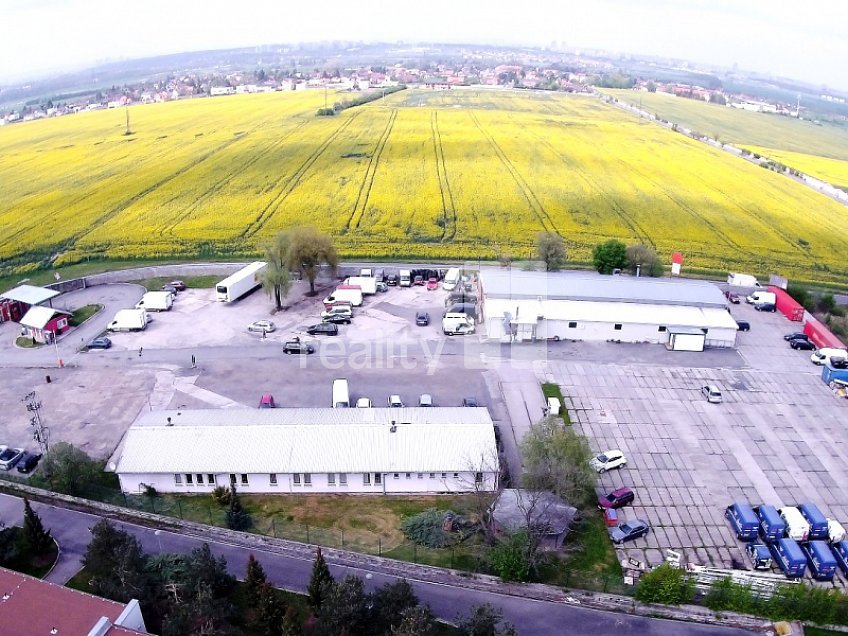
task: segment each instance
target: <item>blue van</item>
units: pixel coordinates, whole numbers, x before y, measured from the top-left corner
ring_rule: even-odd
[[[807,560],[804,553],[795,540],[787,538],[781,538],[775,543],[771,543],[769,547],[776,563],[787,577],[792,578],[799,578],[804,576],[807,564]]]
[[[808,536],[809,540],[822,539],[828,539],[828,523],[826,518],[815,504],[805,503],[798,506],[799,511],[810,524],[810,531]]]
[[[828,581],[832,580],[836,572],[837,566],[837,562],[826,541],[816,540],[802,544],[802,549],[807,559],[811,572],[811,576],[817,580]]]
[[[848,577],[848,539],[831,545],[831,549],[838,565]]]
[[[759,529],[759,518],[751,506],[747,503],[734,503],[726,509],[725,515],[739,539],[748,540],[757,538]]]
[[[777,510],[774,506],[763,504],[755,509],[759,519],[759,529],[761,538],[767,542],[774,542],[783,537],[786,531],[786,523],[780,516]]]

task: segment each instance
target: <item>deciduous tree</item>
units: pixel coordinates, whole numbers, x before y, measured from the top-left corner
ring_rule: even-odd
[[[567,255],[565,241],[561,236],[553,232],[539,232],[536,237],[536,249],[538,259],[545,263],[546,271],[559,271],[565,264]]]
[[[457,631],[462,636],[517,636],[517,631],[510,623],[502,623],[503,619],[502,611],[487,603],[472,608],[467,616],[457,616]]]
[[[593,264],[596,270],[602,274],[610,274],[616,269],[621,269],[627,266],[627,257],[625,244],[618,240],[612,239],[596,245],[593,251]]]
[[[642,244],[635,244],[627,247],[626,251],[628,267],[632,275],[638,274],[642,276],[658,277],[663,275],[664,267],[662,262],[657,254],[653,249]]]
[[[282,309],[282,301],[288,294],[291,287],[291,281],[289,265],[290,238],[288,233],[280,232],[271,239],[262,244],[264,254],[266,262],[266,268],[262,275],[262,286],[268,296],[274,299],[277,312]]]
[[[334,273],[338,265],[338,256],[331,238],[313,227],[303,227],[292,230],[289,234],[289,254],[288,265],[290,269],[300,271],[308,280],[310,284],[310,295],[315,295],[315,280],[321,265],[326,263]]]
[[[58,492],[76,496],[84,493],[86,487],[99,481],[103,470],[102,463],[92,459],[83,451],[66,442],[58,442],[52,446],[41,462],[39,478],[46,481],[50,488]]]

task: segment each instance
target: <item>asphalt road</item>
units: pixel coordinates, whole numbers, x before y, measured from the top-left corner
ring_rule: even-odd
[[[425,582],[410,581],[422,603],[428,604],[438,618],[452,622],[474,605],[489,603],[502,609],[506,620],[514,624],[520,634],[539,635],[568,633],[574,635],[612,633],[619,635],[672,636],[683,634],[701,636],[713,635],[730,636],[748,634],[745,630],[685,623],[597,611],[563,603],[548,602]],[[48,577],[51,582],[62,584],[76,572],[90,538],[89,529],[100,520],[98,516],[34,502],[33,507],[61,547],[60,561]],[[210,541],[213,554],[225,557],[230,573],[243,579],[249,554],[253,553],[262,564],[269,579],[275,586],[297,592],[305,592],[311,572],[312,561]],[[184,553],[203,544],[200,539],[120,522],[114,523],[137,537],[146,553],[172,552]],[[330,561],[330,569],[337,580],[349,574],[363,578],[368,588],[378,587],[396,578],[364,569],[334,566]],[[22,523],[23,513],[22,499],[0,494],[0,518],[7,525]]]

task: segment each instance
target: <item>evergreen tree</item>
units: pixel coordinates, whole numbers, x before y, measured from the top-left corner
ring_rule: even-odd
[[[269,583],[264,582],[257,592],[257,608],[256,619],[254,623],[257,633],[263,636],[283,636],[283,629],[286,613],[286,607],[279,597],[274,589]]]
[[[245,582],[248,598],[251,605],[257,606],[260,600],[259,595],[262,586],[268,584],[266,575],[262,566],[252,553],[250,554],[247,566],[247,570]]]
[[[319,615],[321,607],[335,584],[334,580],[325,561],[319,546],[315,559],[310,580],[307,591],[308,597],[308,603],[314,614]]]
[[[286,610],[285,616],[283,622],[281,636],[303,636],[303,628],[298,618],[296,610],[293,607],[289,606]]]
[[[226,515],[227,527],[233,530],[246,530],[250,525],[251,521],[249,516],[243,508],[237,493],[235,484],[232,484],[230,492],[229,505]]]
[[[28,499],[24,498],[24,515],[23,540],[30,552],[34,555],[41,555],[49,552],[54,544],[50,531],[45,529],[38,514],[34,512]]]

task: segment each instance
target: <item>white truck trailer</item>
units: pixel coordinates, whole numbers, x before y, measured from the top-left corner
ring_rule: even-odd
[[[268,265],[264,262],[253,262],[223,280],[216,285],[217,300],[224,302],[232,302],[250,293],[261,285],[262,275]]]
[[[734,286],[760,288],[762,287],[755,277],[751,275],[732,272],[728,274],[727,283]]]
[[[145,329],[150,319],[145,309],[125,309],[117,312],[113,320],[108,326],[108,330],[113,332],[126,331],[140,331]]]
[[[360,276],[358,277],[350,277],[344,280],[343,285],[348,286],[356,286],[360,287],[362,295],[371,295],[376,294],[376,287],[377,283],[376,278]]]
[[[136,309],[143,309],[147,311],[166,311],[170,310],[173,304],[173,293],[166,291],[152,291],[144,294],[142,298],[135,306]]]

